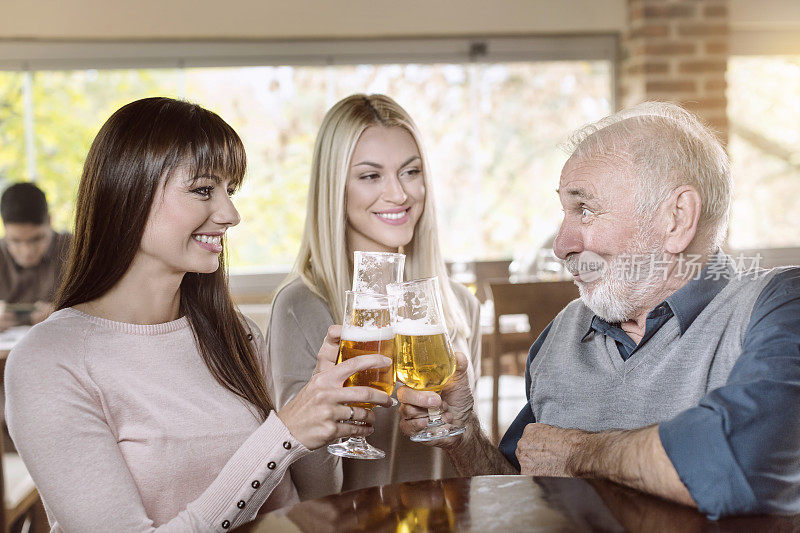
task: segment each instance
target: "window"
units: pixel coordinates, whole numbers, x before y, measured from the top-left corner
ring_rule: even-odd
[[[75,198],[84,160],[92,140],[102,124],[114,110],[133,100],[155,94],[178,96],[178,73],[174,70],[104,70],[39,71],[28,73],[0,72],[0,127],[3,146],[0,150],[0,178],[4,183],[34,179],[47,195],[54,227],[65,230],[73,224]]]
[[[751,248],[794,247],[800,246],[800,233],[793,215],[800,210],[800,112],[796,102],[800,89],[800,56],[735,56],[730,59],[728,67],[728,113],[730,125],[730,139],[728,149],[731,158],[734,183],[734,199],[728,242],[733,249]]]
[[[24,118],[23,85],[25,81],[25,76],[17,72],[0,72],[0,181],[4,181],[13,176],[21,179],[26,176],[26,160],[24,147],[26,131],[32,134],[32,130],[24,128]]]
[[[532,252],[557,229],[561,213],[555,190],[565,155],[557,146],[574,129],[613,111],[613,39],[544,38],[540,39],[452,40],[351,43],[275,45],[266,56],[263,48],[241,45],[234,49],[166,45],[146,50],[110,50],[119,64],[136,63],[126,55],[149,57],[154,69],[100,69],[114,61],[99,56],[56,61],[66,67],[92,65],[99,69],[50,70],[55,63],[39,52],[29,55],[46,58],[27,64],[33,72],[0,72],[0,138],[13,140],[0,153],[0,180],[13,181],[34,177],[49,194],[57,227],[68,228],[73,216],[72,204],[84,156],[101,123],[119,106],[134,99],[154,95],[185,97],[218,113],[240,133],[248,152],[249,172],[242,189],[234,199],[244,222],[230,233],[230,254],[233,271],[288,267],[294,260],[304,222],[308,175],[314,139],[324,113],[336,100],[355,92],[386,93],[408,110],[419,126],[431,164],[444,255],[451,259],[508,257]],[[177,69],[169,54],[184,53]],[[327,50],[328,56],[316,57],[313,50]],[[23,105],[27,94],[31,105]]]

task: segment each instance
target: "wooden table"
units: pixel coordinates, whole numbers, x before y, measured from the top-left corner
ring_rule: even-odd
[[[407,483],[358,490],[308,501],[264,515],[236,531],[258,533],[277,531],[284,532],[438,532],[463,531],[512,533],[522,531],[608,531],[657,532],[800,531],[800,517],[754,516],[711,521],[692,509],[645,495],[608,482],[563,478],[536,478],[525,476],[483,476],[477,477]]]

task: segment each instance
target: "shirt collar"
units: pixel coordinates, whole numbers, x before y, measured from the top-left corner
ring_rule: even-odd
[[[690,281],[657,306],[656,311],[664,302],[668,305],[678,320],[682,336],[701,312],[726,285],[736,272],[733,262],[729,256],[719,249],[700,272]],[[581,341],[587,341],[595,331],[602,334],[606,335],[610,328],[619,327],[609,323],[595,315]],[[690,260],[679,268],[691,269]],[[648,316],[653,316],[653,310]]]
[[[736,272],[733,262],[729,256],[721,251],[717,251],[700,273],[685,285],[666,299],[679,322],[681,335],[688,329],[697,317],[728,283],[731,278],[735,276]]]

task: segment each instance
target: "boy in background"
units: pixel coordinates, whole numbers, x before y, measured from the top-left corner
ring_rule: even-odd
[[[61,280],[68,252],[71,236],[67,233],[58,233],[52,230],[46,197],[34,183],[16,183],[7,188],[0,198],[0,213],[5,229],[5,237],[0,240],[0,299],[3,303],[0,319],[0,332],[17,325],[35,324],[44,320],[53,310],[52,302]]]

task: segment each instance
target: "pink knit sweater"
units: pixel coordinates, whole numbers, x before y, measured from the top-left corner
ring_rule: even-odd
[[[264,502],[271,510],[297,501],[296,492],[286,471],[289,465],[309,451],[293,437],[274,412],[260,425],[252,407],[217,383],[201,360],[187,318],[156,325],[132,325],[93,317],[72,309],[63,309],[32,329],[10,354],[5,371],[6,411],[9,431],[40,492],[54,531],[83,532],[108,531],[224,531],[252,519]],[[263,355],[263,340],[257,328],[251,324],[255,344]]]

